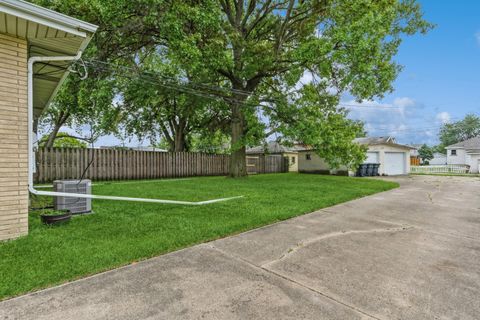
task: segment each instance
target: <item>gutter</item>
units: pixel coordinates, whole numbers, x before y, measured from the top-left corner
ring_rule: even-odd
[[[36,62],[57,61],[74,61],[80,59],[83,51],[79,51],[76,56],[59,56],[53,57],[39,56],[35,56],[28,59],[27,97],[28,117],[28,189],[30,193],[37,195],[60,197],[82,198],[91,199],[99,199],[119,201],[128,201],[154,203],[197,206],[209,204],[241,198],[244,196],[239,196],[224,198],[220,198],[204,201],[196,202],[161,199],[139,198],[115,196],[92,195],[87,194],[69,193],[35,190],[33,182],[33,174],[35,165],[33,147],[33,66]]]
[[[95,33],[97,26],[81,20],[73,18],[68,16],[23,0],[0,0],[0,11],[17,17],[23,19],[72,34],[81,37],[85,37],[87,33]]]

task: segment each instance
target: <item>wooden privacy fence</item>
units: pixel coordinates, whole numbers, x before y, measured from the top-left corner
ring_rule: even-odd
[[[79,179],[85,171],[84,178],[94,180],[123,180],[167,178],[197,176],[211,176],[228,175],[230,156],[187,152],[166,152],[102,149],[58,148],[40,148],[36,153],[36,166],[35,183],[44,183],[59,179]],[[283,158],[278,159],[271,156],[260,156],[264,158],[256,173],[286,172],[285,167],[280,165]]]
[[[469,172],[469,167],[465,165],[429,165],[427,166],[411,166],[411,173],[437,174],[448,173],[464,174]]]
[[[288,172],[288,158],[284,157],[281,155],[265,155],[259,154],[261,155],[252,155],[246,157],[247,170],[248,174],[274,173],[279,172]]]
[[[411,156],[410,158],[410,162],[411,166],[420,166],[420,158]]]

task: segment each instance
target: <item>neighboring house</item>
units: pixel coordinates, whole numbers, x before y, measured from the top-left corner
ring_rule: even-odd
[[[168,152],[168,150],[155,147],[149,146],[139,146],[137,147],[132,147],[128,148],[131,150],[140,151],[145,151],[162,152]]]
[[[283,145],[275,141],[270,141],[266,145],[253,147],[246,150],[247,158],[265,154],[274,155],[279,155],[283,157],[288,158],[290,172],[299,172],[298,163],[298,152],[306,148],[300,145],[288,146]]]
[[[419,154],[418,150],[424,145],[422,144],[411,144],[412,149],[410,151],[410,164],[416,166],[416,165],[420,165],[422,161]]]
[[[446,154],[438,153],[440,152],[436,152],[432,155],[435,156],[430,160],[429,161],[429,165],[446,165],[447,163],[447,158]]]
[[[367,145],[368,149],[366,157],[365,163],[380,163],[379,173],[387,175],[401,175],[410,173],[410,152],[413,148],[409,146],[398,144],[394,137],[371,137],[367,138],[361,138],[355,139],[356,143]],[[290,166],[290,171],[295,171],[309,173],[317,173],[345,175],[353,175],[345,165],[337,169],[332,169],[327,162],[323,159],[311,148],[301,145],[296,145],[292,147],[287,147],[275,142],[271,142],[265,147],[258,147],[247,149],[247,155],[262,154],[267,151],[270,154],[280,154],[289,158]]]
[[[412,148],[410,152],[410,156],[413,157],[419,157],[419,154],[418,149],[419,149],[424,145],[422,144],[410,144],[410,145]]]
[[[410,173],[410,152],[413,148],[409,146],[398,144],[394,137],[369,137],[365,138],[356,138],[355,142],[368,146],[365,163],[380,163],[379,173],[383,175],[401,175]],[[299,162],[299,172],[314,172],[325,173],[329,172],[333,174],[348,174],[352,175],[345,166],[332,170],[328,164],[312,150],[300,151]]]
[[[447,153],[447,164],[466,165],[470,167],[470,173],[480,173],[480,136],[478,136],[446,147]]]
[[[144,151],[164,152],[168,152],[168,150],[150,146],[127,147],[122,146],[98,146],[100,147],[95,147],[95,149],[105,149],[118,150],[116,149],[123,150]]]
[[[28,233],[28,206],[29,194],[28,190],[29,176],[29,128],[52,99],[69,72],[65,61],[38,62],[32,66],[32,83],[28,83],[28,59],[32,57],[80,56],[98,27],[24,1],[14,0],[0,0],[0,134],[3,139],[0,149],[0,176],[2,180],[0,187],[0,240],[15,238]],[[29,107],[31,101],[33,105],[33,121],[29,123]]]
[[[366,138],[359,138],[355,140],[358,143],[366,145],[368,148],[365,163],[380,163],[379,172],[382,175],[402,175],[410,173],[410,154],[413,147],[396,143],[395,137],[368,137]]]

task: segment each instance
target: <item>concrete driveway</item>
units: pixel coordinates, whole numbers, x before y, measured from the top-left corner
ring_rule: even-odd
[[[411,177],[390,178],[401,183],[401,188],[332,207],[280,223],[221,240],[200,245],[68,284],[0,303],[0,318],[9,319],[306,319],[480,319],[480,178],[437,177],[417,176]]]

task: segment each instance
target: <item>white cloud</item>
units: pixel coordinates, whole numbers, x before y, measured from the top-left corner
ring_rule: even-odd
[[[441,112],[436,115],[436,120],[442,124],[444,124],[450,122],[451,118],[451,115],[447,112]]]
[[[438,143],[437,139],[439,122],[435,113],[427,113],[424,105],[408,97],[398,97],[387,103],[374,100],[360,103],[353,100],[345,101],[340,104],[345,106],[350,111],[349,118],[361,120],[365,122],[365,129],[369,136],[393,136],[401,143],[421,143],[434,144]]]
[[[395,98],[393,102],[394,105],[400,107],[404,108],[409,107],[415,106],[416,102],[412,99],[407,97],[402,97],[400,98]]]

